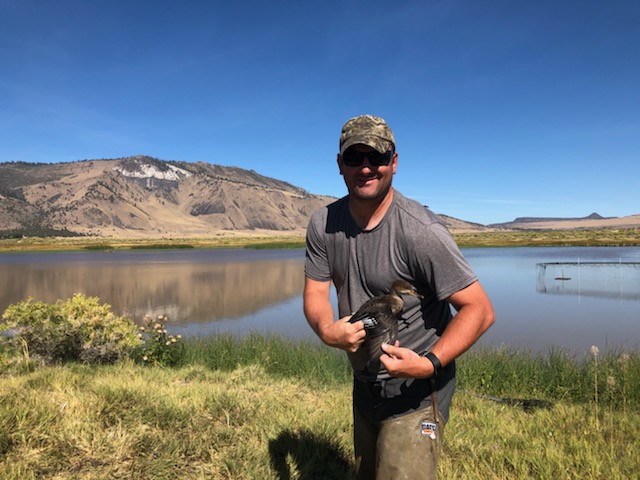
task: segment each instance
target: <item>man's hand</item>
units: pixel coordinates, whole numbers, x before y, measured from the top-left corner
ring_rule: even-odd
[[[363,343],[366,337],[366,332],[362,321],[350,323],[351,315],[335,320],[334,311],[330,299],[331,282],[327,281],[316,281],[306,276],[303,298],[303,304],[305,316],[310,326],[322,341],[326,344],[352,353],[357,351]]]
[[[428,378],[434,374],[433,364],[425,358],[420,356],[412,350],[398,346],[400,342],[396,341],[395,345],[385,344],[381,346],[384,353],[380,358],[381,362],[387,370],[390,375],[394,377],[413,378]]]
[[[346,316],[323,328],[321,337],[325,343],[352,353],[356,352],[363,343],[366,337],[366,333],[363,322],[360,321],[353,323],[348,322],[351,316]]]

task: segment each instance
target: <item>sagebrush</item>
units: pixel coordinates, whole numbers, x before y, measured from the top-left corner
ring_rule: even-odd
[[[2,316],[4,323],[0,328],[5,331],[5,352],[13,349],[14,354],[21,355],[26,360],[38,360],[46,364],[69,361],[78,361],[91,364],[112,363],[124,358],[130,358],[143,344],[143,340],[138,334],[137,328],[133,320],[125,316],[115,316],[109,304],[101,304],[97,297],[87,297],[82,294],[75,294],[72,298],[51,304],[30,299],[9,306]]]

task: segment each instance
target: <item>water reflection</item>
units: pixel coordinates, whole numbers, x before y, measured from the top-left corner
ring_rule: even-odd
[[[640,300],[640,263],[624,262],[611,263],[605,262],[581,262],[561,262],[541,263],[537,264],[537,281],[536,288],[539,293],[548,294],[587,296],[627,300]]]
[[[316,338],[304,319],[302,304],[304,250],[265,251],[249,250],[191,250],[179,251],[115,252],[111,254],[94,252],[11,254],[0,255],[0,313],[9,305],[29,297],[49,302],[67,298],[77,292],[99,297],[103,302],[111,304],[117,315],[127,311],[139,320],[147,313],[170,315],[172,332],[190,335],[229,332],[239,335],[254,331],[283,334],[291,338]],[[481,340],[482,344],[520,346],[536,350],[558,345],[585,353],[591,345],[636,348],[640,339],[640,293],[639,268],[627,269],[626,264],[640,265],[640,247],[541,247],[464,249],[463,253],[477,273],[495,308],[497,322]],[[586,267],[590,263],[608,264],[608,267]],[[573,265],[581,263],[579,271]]]
[[[76,293],[99,297],[102,302],[109,303],[117,314],[127,313],[139,320],[146,314],[167,314],[173,322],[199,323],[246,316],[267,307],[301,295],[304,280],[301,253],[295,252],[269,255],[239,251],[235,256],[228,251],[211,251],[206,254],[202,252],[168,252],[164,255],[160,252],[136,254],[128,252],[115,255],[78,254],[65,259],[55,254],[33,254],[29,261],[0,264],[0,278],[6,279],[0,293],[0,308],[2,312],[10,304],[29,298],[50,303],[67,298]]]

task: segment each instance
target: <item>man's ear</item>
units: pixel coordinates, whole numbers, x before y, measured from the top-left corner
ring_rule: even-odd
[[[338,162],[339,171],[340,175],[343,175],[343,164],[341,160],[341,155],[339,154],[337,154],[337,164]]]

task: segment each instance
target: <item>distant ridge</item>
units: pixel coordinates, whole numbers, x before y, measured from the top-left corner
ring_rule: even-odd
[[[585,217],[520,217],[516,218],[513,222],[509,222],[498,224],[491,224],[491,226],[497,226],[504,225],[508,223],[514,224],[521,223],[551,222],[564,221],[589,220],[601,220],[607,218],[614,218],[612,217],[603,217],[595,212]]]
[[[490,227],[502,229],[521,230],[560,230],[575,229],[598,228],[636,228],[640,227],[640,215],[633,215],[625,217],[604,217],[595,212],[587,216],[578,218],[566,217],[519,217],[511,222],[489,224]]]

